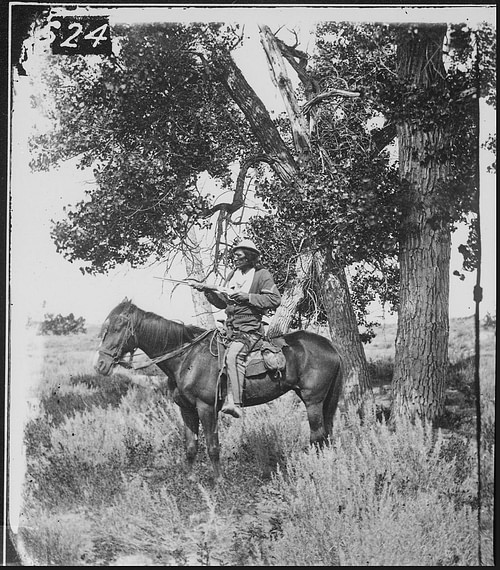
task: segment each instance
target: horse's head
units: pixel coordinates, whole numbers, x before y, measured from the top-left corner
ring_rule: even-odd
[[[110,374],[113,369],[120,361],[125,354],[133,351],[137,346],[137,342],[135,333],[136,319],[136,307],[128,300],[126,299],[112,310],[102,326],[101,333],[101,342],[97,351],[95,363],[95,368],[98,373],[105,375]]]

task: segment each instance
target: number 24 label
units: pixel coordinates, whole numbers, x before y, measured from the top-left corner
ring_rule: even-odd
[[[108,24],[104,24],[96,29],[84,35],[84,39],[94,40],[92,46],[95,48],[101,41],[105,41],[107,37],[105,34]],[[69,25],[68,28],[69,30],[75,28],[77,29],[70,37],[60,44],[62,48],[63,47],[77,48],[78,44],[74,41],[83,31],[83,27],[80,23],[76,22]]]
[[[52,20],[51,25],[52,52],[55,54],[111,54],[111,42],[109,24],[107,18],[101,17],[83,16],[81,17],[62,17]]]

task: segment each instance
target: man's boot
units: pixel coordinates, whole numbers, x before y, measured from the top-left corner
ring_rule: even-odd
[[[242,417],[242,409],[240,404],[235,404],[234,399],[232,392],[228,385],[228,390],[225,402],[221,410],[222,412],[230,415],[238,419]]]

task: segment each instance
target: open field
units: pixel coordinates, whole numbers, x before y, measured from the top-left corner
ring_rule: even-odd
[[[197,482],[187,481],[182,442],[182,424],[177,407],[167,398],[164,378],[155,367],[138,373],[120,370],[108,379],[95,375],[91,361],[98,342],[98,327],[89,326],[87,335],[30,338],[29,360],[39,365],[27,368],[28,419],[24,431],[26,469],[15,542],[24,565],[478,565],[479,546],[483,565],[493,565],[493,473],[495,410],[495,328],[481,328],[482,496],[478,514],[476,418],[473,359],[474,337],[473,318],[452,320],[450,339],[450,370],[446,395],[446,411],[439,430],[424,426],[399,425],[395,431],[382,423],[361,425],[357,417],[337,417],[332,447],[316,454],[309,449],[304,407],[292,393],[274,402],[246,410],[242,422],[222,416],[219,425],[225,481],[222,486],[214,486],[201,435],[199,459],[196,468]],[[394,351],[395,325],[386,325],[366,348],[378,400],[387,402]]]

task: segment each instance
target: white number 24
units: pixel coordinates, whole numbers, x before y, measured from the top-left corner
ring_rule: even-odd
[[[82,25],[78,22],[74,22],[68,26],[68,30],[77,29],[65,41],[61,43],[61,47],[77,48],[78,46],[74,40],[82,33],[83,29]],[[101,41],[105,41],[107,39],[105,34],[108,24],[104,24],[89,33],[87,33],[83,39],[94,40],[92,47],[96,47]]]

